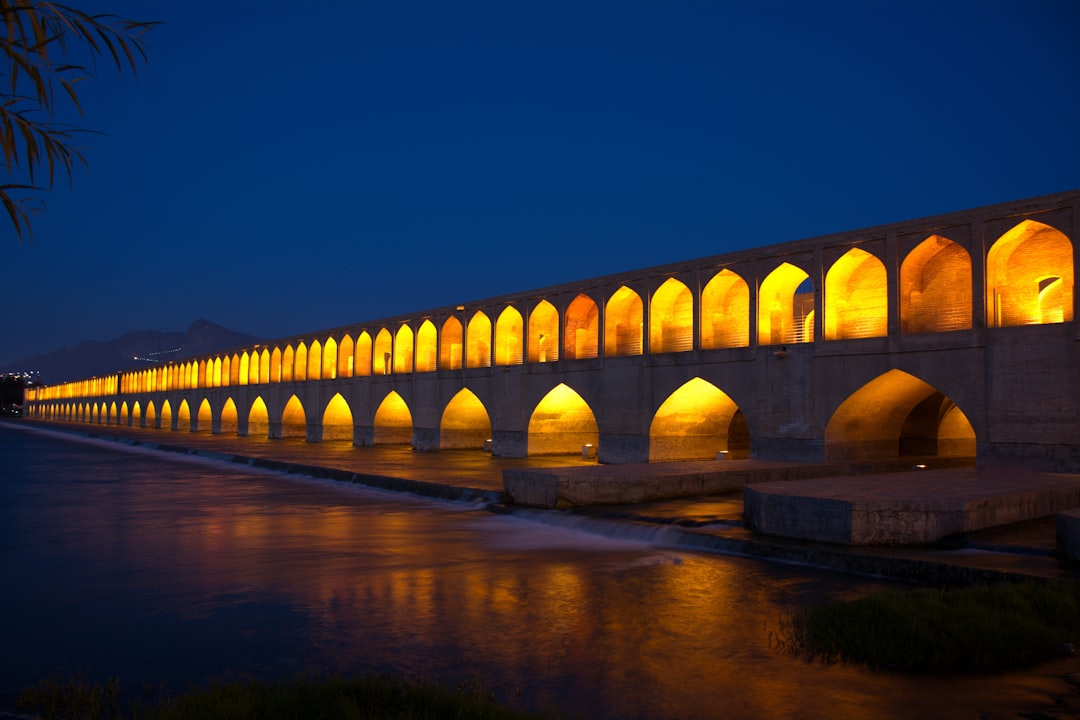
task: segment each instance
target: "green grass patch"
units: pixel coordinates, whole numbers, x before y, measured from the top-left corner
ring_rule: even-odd
[[[982,673],[1017,669],[1065,655],[1067,644],[1080,642],[1080,586],[1074,583],[1030,581],[945,589],[927,588],[879,592],[854,600],[837,602],[795,614],[781,622],[779,630],[773,633],[774,644],[784,651],[808,659],[828,662],[843,661],[914,673]]]

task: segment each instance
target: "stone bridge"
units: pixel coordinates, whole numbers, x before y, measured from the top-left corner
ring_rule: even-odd
[[[1019,461],[1040,469],[1080,470],[1080,384],[1073,239],[1080,235],[1080,190],[654,267],[325,330],[210,356],[27,391],[26,404],[30,417],[88,423],[135,425],[167,430],[351,441],[355,444],[410,443],[416,450],[471,449],[507,456],[595,452],[603,463],[750,457],[801,461],[940,456]]]

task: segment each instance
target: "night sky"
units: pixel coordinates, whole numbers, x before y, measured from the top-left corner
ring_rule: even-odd
[[[1080,8],[1076,0],[833,2],[678,2],[325,0],[319,3],[207,0],[194,2],[74,0],[79,7],[165,23],[146,36],[149,60],[136,79],[103,63],[80,91],[86,117],[69,119],[101,132],[81,141],[91,167],[46,194],[47,212],[34,220],[34,240],[20,245],[5,219],[0,367],[20,358],[137,329],[183,331],[199,316],[253,335],[274,338],[627,270],[1078,188],[1080,183]]]

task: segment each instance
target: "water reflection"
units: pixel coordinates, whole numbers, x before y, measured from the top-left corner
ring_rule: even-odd
[[[177,687],[214,678],[378,669],[436,679],[449,685],[479,680],[505,702],[525,708],[552,708],[583,717],[697,718],[804,717],[854,718],[975,717],[980,712],[1008,714],[1040,705],[1060,668],[990,680],[907,678],[843,667],[823,667],[780,656],[769,648],[769,634],[782,614],[804,604],[867,591],[874,581],[779,564],[700,554],[549,526],[460,504],[441,503],[189,458],[180,460],[150,452],[59,440],[0,428],[0,461],[6,469],[0,489],[0,564],[11,571],[17,590],[2,597],[4,618],[16,618],[0,660],[0,676],[9,690],[49,673],[83,670],[102,676],[118,674],[128,685],[165,680]]]

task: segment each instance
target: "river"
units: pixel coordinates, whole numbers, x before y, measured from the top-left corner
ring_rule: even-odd
[[[1046,705],[1052,693],[1064,693],[1064,662],[994,678],[910,677],[847,666],[810,663],[778,653],[769,643],[781,617],[808,605],[892,585],[886,581],[792,565],[697,552],[665,544],[662,531],[628,539],[487,511],[482,506],[433,500],[91,440],[75,440],[0,424],[0,561],[5,584],[1,595],[0,690],[7,696],[39,678],[80,673],[94,680],[117,675],[128,689],[154,685],[178,690],[215,680],[374,670],[489,690],[502,704],[590,718],[1003,718]]]

